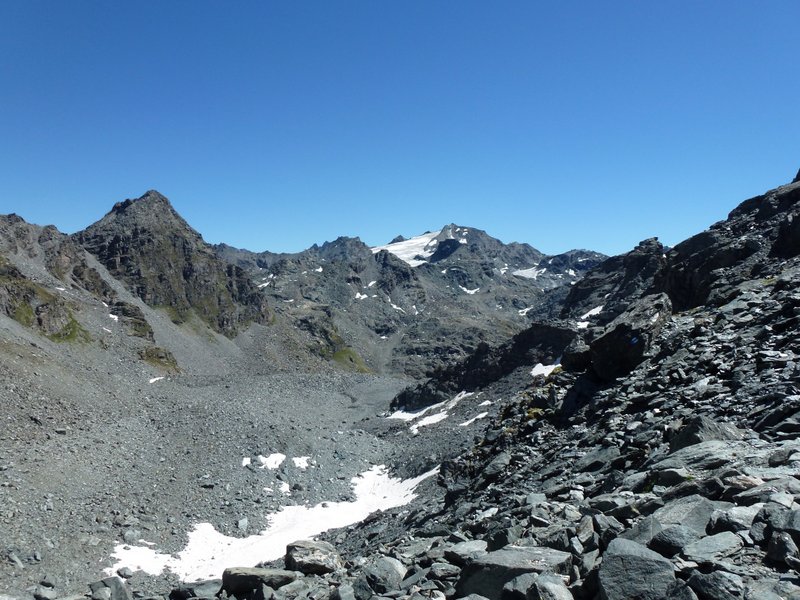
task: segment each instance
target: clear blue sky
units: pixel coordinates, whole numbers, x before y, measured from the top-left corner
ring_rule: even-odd
[[[115,202],[158,188],[206,239],[255,250],[294,251],[343,235],[359,236],[371,246],[454,222],[483,229],[505,241],[525,241],[550,254],[578,246],[617,254],[654,235],[671,245],[724,217],[739,201],[791,180],[800,165],[800,58],[797,43],[800,1],[763,2],[474,2],[470,1],[132,2],[6,0],[0,4],[0,213],[16,212],[30,221],[74,232],[101,218]]]

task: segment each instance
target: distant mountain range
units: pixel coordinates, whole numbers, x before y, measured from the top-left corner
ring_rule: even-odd
[[[420,376],[466,356],[482,342],[497,343],[524,328],[533,316],[548,316],[571,286],[606,257],[583,249],[548,257],[527,244],[505,244],[477,229],[451,224],[408,240],[397,238],[385,246],[370,248],[356,238],[340,238],[295,254],[255,253],[224,245],[210,246],[173,208],[165,196],[151,190],[139,198],[117,203],[100,221],[71,236],[24,222],[15,215],[2,217],[0,249],[8,274],[3,308],[6,314],[49,335],[68,335],[64,332],[85,329],[80,303],[64,304],[56,288],[79,289],[112,307],[134,335],[155,344],[146,308],[159,311],[178,326],[200,321],[212,331],[233,338],[252,324],[267,326],[281,320],[299,351],[349,369]],[[120,286],[143,304],[119,296]]]
[[[295,254],[255,253],[220,245],[215,248],[220,257],[248,272],[252,280],[262,289],[276,313],[308,332],[319,344],[314,350],[324,355],[340,356],[343,351],[359,365],[372,369],[418,376],[446,362],[463,358],[481,342],[497,343],[525,327],[534,315],[550,315],[559,299],[583,274],[606,258],[600,253],[578,250],[548,257],[527,244],[505,244],[477,229],[449,224],[437,232],[429,232],[408,240],[397,238],[385,246],[371,248],[356,238],[340,238]],[[354,348],[359,358],[349,351]]]

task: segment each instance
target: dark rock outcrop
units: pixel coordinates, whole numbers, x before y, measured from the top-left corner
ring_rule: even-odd
[[[727,219],[677,245],[668,253],[668,266],[659,272],[654,287],[669,294],[675,310],[683,311],[708,303],[718,306],[730,301],[739,282],[760,276],[771,255],[778,258],[790,258],[798,253],[797,219],[800,215],[800,183],[794,182],[743,202],[729,214]]]
[[[638,246],[626,254],[609,258],[586,274],[583,278],[572,286],[561,310],[561,319],[574,319],[598,307],[602,307],[600,324],[608,323],[624,311],[632,301],[644,295],[653,288],[653,283],[656,277],[666,265],[665,248],[655,237],[640,242]]]
[[[590,350],[592,369],[601,379],[610,380],[629,373],[642,361],[651,348],[656,337],[665,323],[671,315],[672,304],[664,293],[645,297],[631,305],[607,326],[605,333],[590,343]]]
[[[570,328],[556,323],[551,324],[535,323],[530,327],[514,336],[510,342],[499,347],[493,348],[486,344],[481,344],[467,360],[437,371],[429,380],[418,386],[406,389],[393,399],[391,408],[416,409],[438,402],[454,393],[477,390],[511,373],[522,366],[540,363],[547,365],[554,365],[576,336],[576,332]]]

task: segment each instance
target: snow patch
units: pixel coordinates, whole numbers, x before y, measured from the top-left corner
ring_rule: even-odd
[[[480,407],[488,406],[492,405],[492,401],[488,400],[486,400],[477,405]]]
[[[251,462],[252,462],[250,457],[243,457],[241,462],[241,466],[244,467],[245,467],[251,464]]]
[[[417,433],[413,428],[439,422],[448,416],[447,411],[451,410],[463,399],[475,394],[472,392],[466,392],[462,391],[449,401],[445,401],[434,404],[421,409],[415,412],[409,412],[401,410],[396,411],[387,417],[389,419],[396,419],[408,422],[420,418],[428,412],[444,408],[440,413],[431,417],[427,417],[420,422],[411,427],[413,433]],[[428,420],[435,416],[435,420]],[[438,416],[443,414],[445,416]]]
[[[158,377],[156,377],[149,379],[149,383],[152,384],[156,382],[164,379],[163,375]]]
[[[115,563],[105,571],[110,576],[124,567],[158,576],[168,569],[183,581],[194,581],[217,577],[227,567],[234,565],[252,566],[257,562],[274,560],[284,556],[287,544],[299,539],[309,539],[327,530],[344,527],[360,521],[376,511],[382,511],[405,505],[416,497],[415,488],[424,480],[438,473],[438,467],[415,478],[406,480],[390,477],[384,465],[375,466],[352,479],[355,502],[325,502],[312,506],[287,506],[270,516],[268,528],[258,534],[244,538],[229,537],[220,533],[209,523],[199,523],[189,532],[187,546],[176,554],[161,553],[146,546],[130,546],[122,543],[115,546],[112,556]]]
[[[480,419],[481,419],[485,418],[488,414],[488,412],[482,412],[464,422],[459,424],[459,426],[464,427],[471,425],[471,424]]]
[[[357,292],[355,296],[355,299],[359,300],[366,299],[369,297],[368,295],[359,293]]]
[[[396,411],[388,416],[387,419],[394,419],[406,421],[410,421],[415,419],[423,415],[429,411],[433,409],[437,408],[443,405],[443,403],[439,403],[426,407],[416,412],[408,412],[401,410]]]
[[[274,453],[267,457],[260,455],[257,456],[257,460],[260,462],[261,466],[260,468],[264,468],[274,470],[280,467],[280,466],[286,458],[286,455],[281,453]]]
[[[414,435],[418,435],[420,427],[426,426],[437,423],[445,419],[449,416],[449,412],[462,400],[475,394],[474,393],[462,391],[451,400],[438,403],[425,408],[415,413],[405,413],[406,417],[394,417],[390,416],[390,418],[400,418],[407,421],[413,420],[432,410],[442,409],[440,412],[423,418],[416,423],[410,426],[409,430]]]
[[[526,307],[526,308],[518,310],[518,314],[521,316],[525,316],[527,315],[529,311],[533,309],[533,307]]]
[[[544,365],[541,363],[537,363],[530,372],[533,377],[541,376],[546,377],[550,375],[556,368],[560,366],[560,363],[555,364],[551,365]]]
[[[605,305],[601,305],[599,306],[594,308],[589,311],[580,317],[580,320],[585,320],[592,316],[598,315],[603,309]]]
[[[587,321],[582,321],[577,323],[577,328],[580,329],[586,329],[588,328],[590,323]]]
[[[536,280],[542,274],[546,273],[547,268],[530,267],[532,268],[513,271],[512,275],[524,278],[532,279]]]
[[[318,273],[324,272],[323,271],[323,267],[321,266],[313,270]]]
[[[108,314],[109,318],[116,322],[118,322],[119,318],[118,316],[113,314]]]
[[[466,293],[470,295],[474,295],[476,293],[480,290],[480,288],[476,288],[471,290],[466,288],[466,287],[459,285],[459,288]]]
[[[369,288],[374,287],[372,286],[376,285],[377,281],[373,281],[375,280],[371,281],[370,281],[367,286]]]
[[[310,456],[302,456],[300,457],[296,457],[292,458],[293,464],[299,469],[304,470],[308,468],[309,464]]]
[[[437,423],[446,419],[450,414],[446,412],[440,412],[423,418],[409,428],[412,434],[417,435],[419,432],[419,428]]]

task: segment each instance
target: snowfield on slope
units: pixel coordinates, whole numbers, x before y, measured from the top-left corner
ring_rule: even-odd
[[[463,391],[450,400],[434,404],[424,408],[416,412],[408,412],[400,410],[396,411],[388,416],[387,419],[396,419],[408,422],[418,419],[430,411],[439,409],[443,407],[441,411],[423,418],[410,426],[409,431],[414,435],[418,435],[420,427],[428,426],[442,421],[450,415],[450,411],[463,399],[473,396],[476,393]]]
[[[415,267],[425,263],[429,257],[433,255],[439,243],[434,240],[442,232],[438,231],[420,235],[406,240],[372,248],[373,254],[377,253],[382,250],[386,250],[411,266]]]
[[[112,555],[115,563],[105,571],[110,577],[123,567],[157,576],[168,570],[185,582],[218,577],[227,566],[252,566],[257,563],[281,558],[285,553],[287,544],[300,539],[308,539],[330,529],[343,527],[359,522],[372,513],[408,504],[416,497],[414,490],[420,482],[438,473],[438,467],[415,478],[404,480],[390,476],[385,465],[377,465],[351,479],[356,500],[352,502],[323,502],[313,506],[286,506],[270,517],[270,526],[259,534],[243,538],[230,537],[218,532],[211,523],[199,523],[189,532],[187,546],[176,554],[164,554],[150,547],[148,542],[141,540],[141,547],[122,544],[116,546]]]

